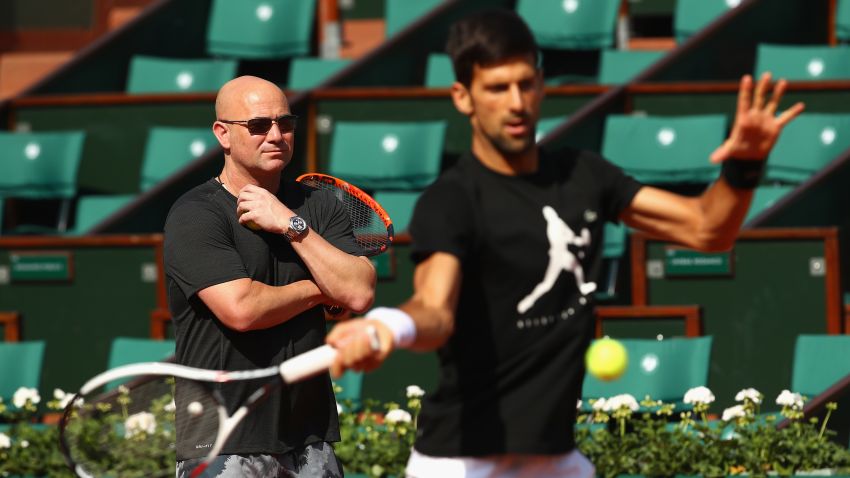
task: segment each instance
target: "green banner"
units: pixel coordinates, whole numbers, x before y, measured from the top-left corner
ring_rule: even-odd
[[[24,252],[10,253],[10,277],[12,281],[70,281],[72,276],[71,253],[62,251],[50,252]]]
[[[686,249],[672,247],[665,249],[665,276],[728,276],[733,274],[733,266],[730,252],[707,253]]]

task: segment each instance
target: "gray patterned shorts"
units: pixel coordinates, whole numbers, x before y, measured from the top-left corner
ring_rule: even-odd
[[[342,466],[335,454],[331,444],[324,442],[317,442],[284,454],[221,455],[215,458],[201,476],[203,478],[343,478]],[[203,459],[192,459],[177,462],[176,471],[176,478],[188,478],[195,467]]]

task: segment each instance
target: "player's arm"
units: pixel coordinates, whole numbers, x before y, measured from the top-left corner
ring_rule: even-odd
[[[437,251],[417,265],[414,274],[414,292],[411,298],[397,309],[381,309],[390,316],[377,317],[379,308],[374,310],[364,318],[347,321],[336,325],[328,335],[327,342],[338,349],[339,354],[331,369],[333,375],[338,376],[346,369],[371,370],[379,366],[394,349],[400,346],[414,350],[423,351],[432,350],[443,345],[453,332],[456,309],[462,276],[459,258],[451,254]],[[364,330],[368,327],[376,327],[381,347],[376,351],[371,348]],[[404,324],[388,325],[387,319],[398,318],[408,316],[413,330],[399,330],[398,326]],[[405,336],[400,339],[399,332]]]
[[[630,205],[620,214],[620,219],[630,226],[647,232],[658,238],[677,242],[699,250],[726,250],[732,246],[749,207],[754,189],[758,183],[767,157],[783,127],[804,109],[803,103],[797,103],[777,116],[778,105],[787,86],[784,79],[777,83],[769,100],[770,74],[765,73],[754,88],[752,79],[748,74],[741,79],[735,121],[729,137],[710,157],[712,163],[723,163],[722,176],[699,197],[686,197],[651,187],[641,187]]]

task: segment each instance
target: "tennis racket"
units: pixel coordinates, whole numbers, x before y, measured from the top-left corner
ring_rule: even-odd
[[[364,256],[371,257],[385,252],[394,240],[394,229],[391,219],[381,205],[365,192],[353,185],[343,180],[329,175],[317,173],[308,173],[298,177],[296,181],[316,189],[330,191],[336,198],[342,202],[349,215],[356,241],[361,248]],[[325,309],[331,315],[338,315],[343,312],[343,308],[338,306],[326,305]]]
[[[292,383],[309,378],[326,370],[334,360],[337,351],[326,344],[287,360],[278,366],[244,371],[205,370],[171,363],[154,362],[125,365],[102,373],[87,381],[65,408],[59,427],[60,447],[68,464],[79,477],[163,477],[175,475],[175,460],[176,434],[181,434],[181,443],[189,443],[188,447],[209,452],[191,472],[190,477],[198,477],[219,453],[240,421],[284,383]],[[261,385],[230,413],[217,386],[237,381],[259,381]],[[372,347],[378,343],[375,331],[369,331]],[[115,387],[117,380],[127,381]]]

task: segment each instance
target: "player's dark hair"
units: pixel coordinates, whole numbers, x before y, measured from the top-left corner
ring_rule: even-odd
[[[474,65],[485,66],[497,64],[511,58],[530,56],[534,62],[537,58],[538,47],[530,30],[524,21],[514,11],[501,8],[495,8],[480,11],[454,23],[449,30],[446,50],[451,58],[457,80],[469,88],[471,83]]]

